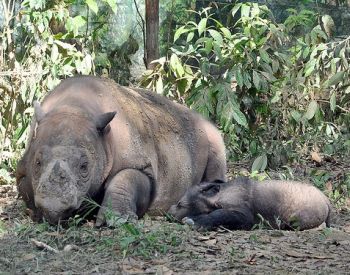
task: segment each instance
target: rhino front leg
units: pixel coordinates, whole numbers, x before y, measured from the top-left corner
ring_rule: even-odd
[[[152,181],[147,175],[140,171],[135,169],[125,169],[116,174],[109,182],[107,186],[102,204],[97,216],[96,222],[96,226],[102,226],[106,221],[106,210],[112,210],[115,214],[135,219],[142,217],[147,210],[152,200]]]

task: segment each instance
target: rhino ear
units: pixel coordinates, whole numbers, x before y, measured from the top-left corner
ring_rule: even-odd
[[[103,114],[102,114],[97,117],[96,122],[96,128],[98,132],[103,133],[108,129],[106,128],[112,119],[115,117],[116,113],[117,112],[108,112]]]
[[[39,124],[40,122],[45,116],[46,115],[41,106],[39,102],[38,101],[34,101],[33,104],[34,108],[34,112],[35,118],[37,123]]]

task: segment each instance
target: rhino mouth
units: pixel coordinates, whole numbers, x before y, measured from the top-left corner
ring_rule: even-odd
[[[49,211],[41,210],[43,214],[43,220],[53,225],[61,224],[65,224],[68,220],[73,214],[76,210],[73,208],[68,209],[63,211]]]
[[[75,203],[69,203],[66,201],[59,198],[47,197],[45,198],[37,196],[35,199],[35,204],[36,206],[42,214],[43,217],[45,221],[49,222],[51,224],[57,224],[62,222],[66,220],[79,208],[77,204]]]

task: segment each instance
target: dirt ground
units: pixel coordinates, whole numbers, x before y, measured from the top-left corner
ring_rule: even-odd
[[[230,231],[223,229],[213,232],[195,232],[189,226],[168,222],[163,218],[153,219],[147,218],[140,221],[138,225],[124,224],[114,229],[96,229],[89,223],[77,226],[73,224],[69,228],[53,227],[46,224],[33,224],[24,213],[22,202],[18,200],[14,185],[1,185],[0,193],[0,274],[148,274],[268,274],[350,274],[350,212],[335,213],[331,229],[327,228],[296,232],[261,229],[250,231]]]

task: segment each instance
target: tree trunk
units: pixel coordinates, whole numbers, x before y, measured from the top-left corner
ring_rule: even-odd
[[[159,0],[146,0],[145,2],[146,12],[145,10],[146,32],[146,38],[145,61],[147,69],[154,67],[150,63],[154,60],[159,58],[159,37],[158,39],[159,33]]]

